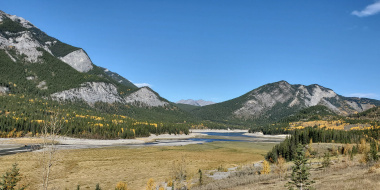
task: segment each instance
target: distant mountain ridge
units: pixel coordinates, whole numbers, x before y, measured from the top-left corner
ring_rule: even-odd
[[[182,99],[178,101],[175,103],[180,104],[185,104],[197,106],[201,106],[199,107],[210,105],[215,104],[215,102],[202,100],[203,99],[197,100],[190,99],[184,100]]]
[[[205,119],[217,121],[220,120],[230,119],[251,120],[270,120],[274,121],[293,114],[302,109],[317,105],[323,105],[339,115],[347,115],[365,111],[376,106],[380,106],[380,101],[366,98],[355,98],[345,97],[337,94],[332,90],[316,84],[307,86],[303,85],[292,85],[285,81],[280,81],[273,83],[267,84],[253,90],[237,98],[205,107],[198,108],[193,110],[193,113]]]

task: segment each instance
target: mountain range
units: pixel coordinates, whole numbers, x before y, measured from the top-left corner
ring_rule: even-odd
[[[183,120],[220,122],[224,123],[229,120],[238,121],[276,121],[293,114],[300,110],[317,105],[323,105],[335,113],[344,116],[361,112],[380,105],[380,101],[372,99],[347,97],[336,94],[333,90],[316,84],[311,85],[291,84],[285,81],[276,82],[264,85],[234,99],[219,103],[201,100],[180,100],[177,104],[170,102],[148,87],[139,88],[122,76],[107,69],[95,65],[83,49],[69,45],[45,33],[28,21],[20,17],[0,11],[0,67],[1,71],[0,82],[0,94],[23,94],[52,99],[63,102],[82,102],[95,109],[98,103],[113,105],[112,109],[119,113],[130,113],[137,117],[158,121],[170,115],[181,116]],[[139,115],[138,107],[158,114],[149,114]],[[182,104],[194,105],[194,107],[183,109]]]
[[[380,105],[380,101],[366,98],[359,98],[345,97],[337,94],[332,90],[316,84],[307,86],[298,84],[292,85],[285,81],[276,82],[264,85],[245,94],[237,98],[220,103],[192,110],[195,114],[205,119],[218,120],[232,119],[251,120],[268,120],[275,121],[287,116],[291,115],[302,109],[318,105],[322,105],[325,106],[337,114],[345,116],[361,112]]]
[[[175,103],[180,104],[186,104],[196,106],[205,106],[215,104],[215,102],[202,100],[203,99],[197,100],[190,99],[184,100],[182,99],[178,101]]]

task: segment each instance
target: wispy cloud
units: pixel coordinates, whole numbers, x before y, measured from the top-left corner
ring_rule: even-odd
[[[379,98],[379,95],[378,95],[374,93],[354,93],[347,95],[350,97],[368,98],[370,98],[374,99]]]
[[[134,85],[140,88],[140,87],[144,87],[144,86],[148,87],[152,87],[152,85],[147,83],[134,83]]]
[[[380,1],[378,0],[372,4],[368,5],[367,7],[360,11],[356,11],[356,10],[351,13],[351,14],[359,17],[363,17],[375,15],[375,14],[380,13]]]

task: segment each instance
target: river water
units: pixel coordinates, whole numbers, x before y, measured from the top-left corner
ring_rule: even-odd
[[[246,142],[260,142],[279,143],[285,139],[282,137],[268,136],[262,135],[254,136],[248,135],[244,132],[196,132],[200,135],[194,138],[184,139],[158,140],[152,142],[140,144],[126,144],[104,145],[80,144],[61,144],[54,146],[58,149],[75,149],[96,148],[116,146],[136,147],[159,146],[182,146],[192,144],[201,144],[215,142],[225,141]],[[38,151],[39,145],[30,146],[12,145],[4,145],[0,144],[0,156],[8,155],[23,152]]]

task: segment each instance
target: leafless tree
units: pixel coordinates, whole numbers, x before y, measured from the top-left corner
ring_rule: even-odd
[[[51,177],[51,171],[54,164],[57,158],[56,156],[57,150],[56,144],[56,140],[61,131],[63,124],[64,119],[61,118],[60,112],[59,110],[51,113],[45,121],[41,131],[41,135],[43,139],[42,150],[42,156],[41,160],[42,168],[42,176],[43,182],[42,186],[43,190],[47,190],[49,185],[49,181]]]

